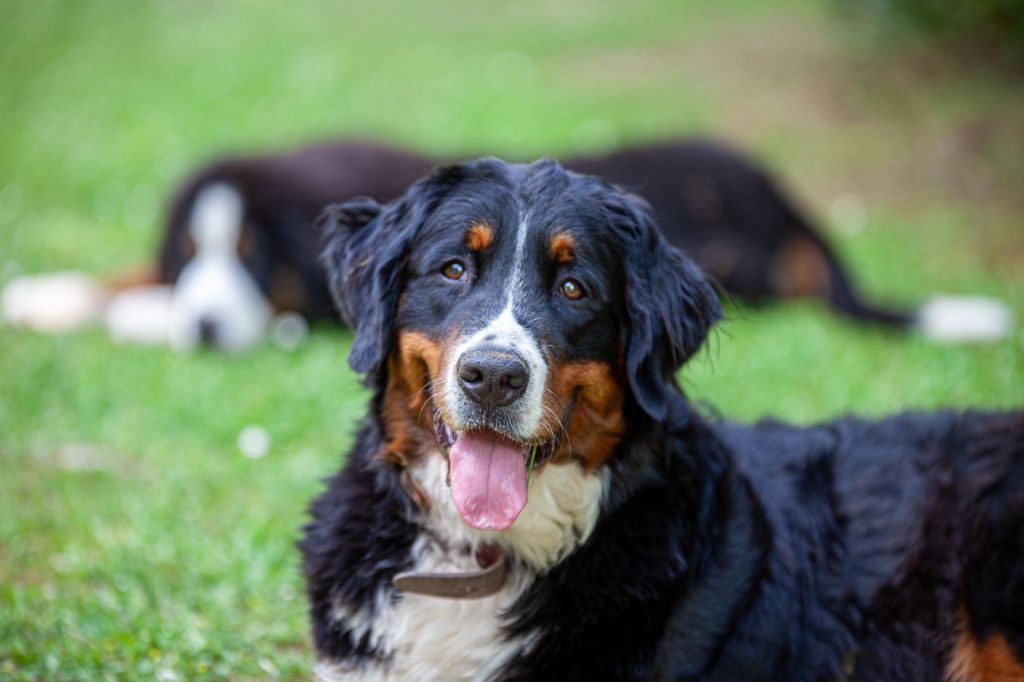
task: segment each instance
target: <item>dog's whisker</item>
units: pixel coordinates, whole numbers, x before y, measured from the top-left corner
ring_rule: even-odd
[[[426,391],[430,390],[431,392],[427,400],[424,401],[417,414],[417,422],[422,418],[422,413],[428,406],[432,404],[432,390],[433,386],[436,382],[432,380],[424,384],[424,385],[416,394],[414,398],[409,401],[413,402],[421,397]]]

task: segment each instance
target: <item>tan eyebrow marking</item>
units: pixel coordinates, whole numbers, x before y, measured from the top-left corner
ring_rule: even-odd
[[[549,254],[552,259],[559,263],[567,263],[574,260],[576,246],[574,238],[570,234],[562,232],[555,235],[551,240],[549,246]]]
[[[490,224],[481,221],[473,224],[466,233],[465,240],[465,244],[471,251],[478,252],[486,250],[491,244],[493,240],[493,229]]]

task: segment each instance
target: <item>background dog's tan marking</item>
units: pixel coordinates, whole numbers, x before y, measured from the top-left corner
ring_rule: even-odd
[[[256,239],[255,232],[256,228],[250,223],[246,222],[241,227],[236,248],[236,252],[241,260],[243,261],[251,255],[256,247]]]
[[[115,293],[138,287],[161,284],[160,274],[152,265],[140,265],[124,269],[99,281],[99,285],[106,291],[110,293]]]
[[[305,310],[310,307],[306,287],[301,273],[296,266],[283,262],[274,266],[270,273],[268,289],[270,302],[275,311],[280,312],[294,310]]]
[[[465,244],[471,251],[478,252],[486,250],[491,244],[493,240],[493,229],[491,225],[485,222],[477,222],[472,225],[467,232],[465,238]]]
[[[952,682],[1024,682],[1024,663],[1016,659],[1002,633],[996,633],[981,641],[974,638],[965,627],[959,638],[947,671],[948,679]]]
[[[186,260],[191,259],[195,254],[197,249],[196,244],[189,230],[185,230],[177,237],[179,244],[179,250]]]
[[[784,246],[774,260],[771,275],[772,282],[776,289],[776,294],[789,297],[827,297],[831,288],[828,264],[822,249],[810,239],[796,238]]]
[[[552,259],[559,263],[567,263],[573,261],[575,257],[575,250],[576,246],[574,238],[570,234],[562,232],[553,236],[549,245],[549,254]]]
[[[595,361],[551,365],[551,378],[545,395],[546,417],[545,426],[560,435],[561,441],[553,459],[560,460],[570,458],[582,461],[587,472],[594,470],[608,459],[625,432],[626,424],[622,409],[624,397],[622,385],[610,365]],[[554,420],[561,418],[572,400],[573,406],[563,434]]]

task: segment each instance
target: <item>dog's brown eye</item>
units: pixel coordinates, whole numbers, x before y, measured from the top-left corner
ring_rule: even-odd
[[[446,277],[453,280],[461,280],[465,275],[466,268],[461,261],[453,260],[447,263],[442,270],[442,274]]]
[[[579,282],[570,278],[563,281],[561,285],[561,293],[567,298],[571,300],[579,300],[584,294],[583,289]]]

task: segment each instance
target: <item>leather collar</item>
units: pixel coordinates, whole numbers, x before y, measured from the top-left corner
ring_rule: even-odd
[[[484,545],[477,550],[475,557],[481,568],[477,571],[442,573],[407,571],[396,574],[392,580],[394,587],[400,591],[428,596],[461,599],[472,599],[485,597],[499,592],[507,581],[508,572],[505,554],[496,545]]]

